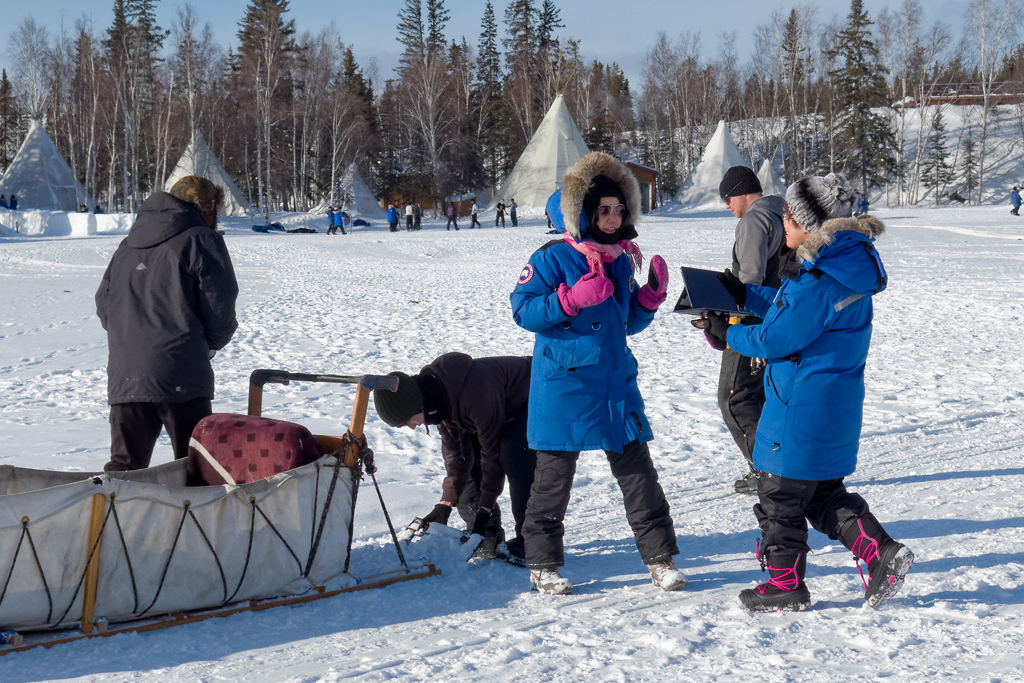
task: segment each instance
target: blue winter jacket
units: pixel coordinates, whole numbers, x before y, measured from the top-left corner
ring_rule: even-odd
[[[872,217],[835,219],[825,222],[797,251],[805,268],[795,280],[786,280],[780,289],[747,285],[746,310],[765,319],[761,325],[730,327],[727,337],[729,347],[746,356],[766,359],[765,385],[766,401],[758,426],[753,458],[755,469],[791,479],[821,481],[846,477],[855,471],[862,419],[865,363],[869,347],[873,314],[871,296],[886,288],[886,275],[872,240],[884,231],[883,223]]]
[[[390,207],[388,211],[387,216],[387,221],[390,223],[397,223],[399,220],[399,215],[397,211],[394,207]]]
[[[638,365],[626,343],[626,336],[646,329],[655,314],[642,308],[637,299],[639,289],[626,253],[605,265],[607,276],[614,282],[615,294],[599,305],[581,309],[576,316],[567,316],[560,307],[556,291],[562,282],[570,286],[589,271],[586,258],[560,238],[535,251],[522,271],[510,299],[515,323],[536,334],[531,375],[527,438],[532,449],[561,451],[606,450],[621,452],[626,443],[652,440],[652,432],[637,384]],[[547,213],[558,230],[576,232],[575,238],[587,240],[586,219],[582,214],[582,200],[591,177],[598,174],[608,175],[624,186],[629,184],[622,171],[635,181],[623,165],[621,170],[602,156],[595,161],[590,154],[571,168],[564,187],[554,193],[547,203]],[[635,207],[631,207],[631,215],[639,215],[639,189]],[[579,216],[579,222],[565,220],[565,215]],[[627,207],[631,193],[627,191]]]
[[[1012,191],[1010,196],[1012,205],[1014,208],[1018,208],[1022,205],[1021,196],[1017,190]]]

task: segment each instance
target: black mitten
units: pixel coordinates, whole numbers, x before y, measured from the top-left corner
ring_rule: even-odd
[[[452,511],[452,507],[439,502],[434,507],[432,511],[422,518],[422,521],[426,524],[437,522],[446,526]]]
[[[707,324],[704,330],[705,336],[709,344],[717,350],[722,351],[727,348],[727,335],[729,327],[728,318],[721,314],[716,314],[712,313],[707,316]]]
[[[716,276],[719,280],[727,289],[733,297],[739,307],[743,307],[746,299],[746,286],[730,269],[726,269]]]
[[[470,532],[482,536],[486,535],[487,526],[491,516],[491,511],[487,509],[481,508],[477,510],[474,522]]]

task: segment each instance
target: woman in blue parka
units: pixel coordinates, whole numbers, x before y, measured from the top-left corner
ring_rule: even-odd
[[[623,495],[625,508],[641,557],[651,572],[654,584],[668,591],[684,586],[687,580],[674,566],[672,556],[678,553],[672,518],[646,443],[653,438],[637,385],[637,364],[626,343],[626,336],[646,329],[666,295],[668,272],[663,258],[653,257],[647,285],[636,285],[643,257],[633,241],[641,204],[638,182],[625,165],[608,154],[596,152],[584,156],[568,170],[563,187],[552,195],[545,208],[553,223],[566,234],[535,251],[522,271],[510,299],[515,322],[536,335],[529,397],[528,442],[537,452],[537,466],[523,530],[533,589],[546,593],[571,593],[571,584],[557,570],[563,563],[563,523],[580,450],[604,450]]]
[[[745,285],[727,271],[720,276],[743,310],[763,318],[762,325],[729,327],[722,316],[712,316],[708,335],[712,345],[768,361],[765,376],[766,402],[758,425],[753,458],[758,472],[758,503],[753,507],[762,533],[756,556],[770,573],[770,582],[740,593],[740,605],[752,611],[801,611],[810,605],[810,594],[804,583],[807,551],[807,523],[847,547],[868,566],[865,601],[875,608],[898,591],[913,560],[913,552],[887,535],[860,495],[848,492],[842,479],[855,471],[864,396],[864,371],[872,327],[872,296],[886,288],[887,276],[872,241],[885,230],[882,222],[872,217],[850,218],[857,196],[841,174],[801,179],[787,190],[784,220],[787,246],[796,250],[803,268],[795,279],[784,281],[780,289]]]

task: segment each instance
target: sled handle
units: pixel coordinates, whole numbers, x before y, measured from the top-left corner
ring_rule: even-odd
[[[258,369],[251,372],[248,399],[248,414],[254,416],[261,416],[263,387],[267,383],[275,383],[287,385],[293,380],[300,381],[357,384],[363,380],[363,376],[348,376],[320,374],[291,373],[285,370],[273,369]]]

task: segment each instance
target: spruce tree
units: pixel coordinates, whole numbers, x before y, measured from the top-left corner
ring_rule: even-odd
[[[932,129],[927,140],[928,151],[921,167],[921,178],[923,185],[933,191],[937,206],[944,187],[953,180],[953,171],[949,162],[949,154],[945,147],[945,129],[941,109],[937,109],[933,118]]]
[[[450,18],[450,14],[444,6],[444,0],[426,0],[427,17],[426,34],[426,47],[431,53],[435,53],[445,48],[445,43],[444,30],[447,22]]]
[[[538,15],[537,29],[538,43],[538,47],[542,49],[548,47],[552,41],[552,37],[555,29],[561,27],[565,27],[560,18],[560,11],[555,5],[553,0],[544,0]]]
[[[476,71],[479,106],[478,143],[481,147],[481,154],[483,161],[483,173],[490,186],[497,183],[501,163],[501,151],[506,119],[502,89],[502,73],[501,56],[498,46],[498,34],[497,23],[492,2],[487,0],[481,20],[481,32],[478,41]]]
[[[403,46],[403,51],[399,60],[400,65],[398,69],[399,74],[409,67],[423,63],[424,39],[424,27],[422,15],[422,5],[421,0],[405,0],[405,4],[398,14],[397,39]]]
[[[5,170],[10,164],[17,152],[20,144],[19,127],[19,118],[17,104],[14,94],[14,88],[4,69],[0,75],[0,169]]]
[[[978,179],[977,166],[977,152],[975,143],[973,139],[973,129],[969,129],[968,134],[963,146],[963,154],[961,162],[961,170],[962,186],[966,193],[968,203],[973,202],[974,192],[977,188]]]
[[[840,150],[849,176],[860,181],[862,193],[866,195],[870,186],[882,182],[887,174],[895,174],[895,161],[891,150],[895,147],[891,130],[885,118],[871,111],[873,107],[885,106],[886,102],[885,71],[879,60],[879,52],[873,41],[869,27],[873,24],[863,7],[863,0],[851,0],[851,8],[844,30],[839,34],[837,50],[842,59],[842,66],[832,73],[834,87],[838,89],[843,107],[840,118],[841,139]]]

